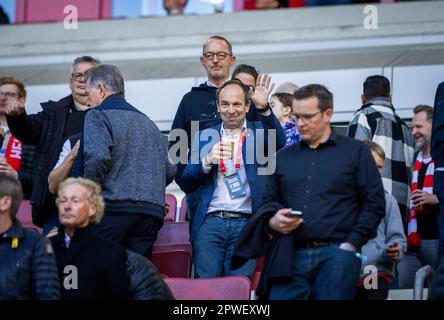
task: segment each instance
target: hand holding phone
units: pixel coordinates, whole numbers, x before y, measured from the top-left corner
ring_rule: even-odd
[[[298,217],[302,218],[303,215],[301,211],[293,210],[292,209],[289,213],[289,216],[294,217]]]

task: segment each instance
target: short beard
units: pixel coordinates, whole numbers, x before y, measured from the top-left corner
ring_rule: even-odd
[[[419,138],[421,139],[415,139],[415,151],[417,152],[423,149],[426,144],[426,142],[424,138]]]

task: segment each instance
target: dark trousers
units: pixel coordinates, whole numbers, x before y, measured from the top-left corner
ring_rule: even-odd
[[[152,252],[154,243],[157,238],[158,231],[163,226],[163,219],[146,214],[138,213],[132,213],[106,212],[101,222],[96,227],[97,232],[106,238],[116,242],[123,246],[124,248],[142,255],[149,259],[151,259]]]
[[[378,277],[377,280],[377,289],[367,289],[362,285],[358,286],[357,289],[356,293],[355,300],[383,300],[387,299],[389,291],[390,284],[388,280],[387,279],[382,277]]]

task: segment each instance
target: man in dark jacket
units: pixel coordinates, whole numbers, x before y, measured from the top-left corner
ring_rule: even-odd
[[[434,190],[434,194],[436,194],[439,200],[440,211],[439,218],[439,257],[444,257],[444,82],[439,84],[436,92],[434,106],[434,110],[431,141],[431,155],[435,163],[434,184],[433,183]]]
[[[33,215],[33,223],[44,228],[44,234],[48,233],[54,226],[58,225],[57,210],[54,204],[54,198],[48,189],[48,176],[57,161],[64,142],[70,137],[80,132],[83,127],[85,112],[88,108],[87,101],[87,96],[85,91],[86,85],[84,77],[85,72],[92,67],[99,64],[99,61],[89,56],[83,56],[74,60],[70,80],[71,94],[56,102],[50,101],[41,104],[43,110],[37,114],[27,115],[24,104],[18,103],[9,107],[6,112],[8,125],[13,135],[23,143],[37,146],[33,170],[33,185],[31,198]]]
[[[94,227],[102,219],[104,212],[104,203],[100,186],[90,180],[82,178],[69,178],[59,185],[57,203],[61,226],[57,233],[51,239],[56,257],[61,286],[61,295],[63,300],[80,300],[103,299],[120,300],[129,298],[129,277],[126,271],[127,253],[121,246],[97,234]]]
[[[357,140],[339,135],[330,126],[330,121],[333,115],[333,95],[323,86],[315,84],[303,87],[296,92],[293,110],[302,139],[300,143],[292,145],[278,152],[276,159],[276,172],[269,177],[258,213],[249,221],[239,239],[233,261],[234,265],[265,252],[266,243],[269,242],[268,233],[275,235],[266,256],[264,269],[258,291],[272,299],[314,299],[318,300],[353,299],[361,265],[359,257],[360,248],[370,239],[375,236],[378,225],[385,214],[384,189],[375,163],[367,146]]]
[[[213,126],[221,124],[221,119],[216,107],[216,91],[230,76],[230,68],[236,64],[236,58],[232,51],[232,45],[228,40],[220,36],[211,36],[203,46],[203,51],[200,61],[207,74],[208,80],[197,87],[193,87],[182,99],[180,103],[173,122],[170,134],[170,154],[177,157],[178,166],[175,180],[181,187],[181,181],[182,173],[186,166],[189,156],[188,151],[191,145],[191,141],[197,131],[204,130]],[[260,122],[261,117],[274,117],[267,102],[268,95],[263,95],[262,92],[256,92],[251,98],[253,103],[247,115],[247,121],[254,122]],[[196,197],[195,193],[187,195],[187,201],[188,215],[191,221],[196,209]],[[284,145],[285,141],[284,133],[282,128],[277,128],[277,139],[281,139],[281,143],[277,143]],[[267,76],[268,85],[267,90],[272,91],[274,84],[270,85],[270,77]],[[183,139],[184,130],[186,133],[186,139]]]
[[[20,223],[15,217],[19,208],[22,198],[22,192],[20,184],[15,178],[10,175],[0,174],[0,300],[45,299],[59,299],[60,295],[56,260],[50,242],[36,233],[22,228]]]

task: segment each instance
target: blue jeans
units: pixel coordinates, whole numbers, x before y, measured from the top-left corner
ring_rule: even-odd
[[[269,295],[269,300],[306,300],[310,299],[319,300],[350,300],[354,299],[357,283],[359,279],[361,267],[361,261],[356,257],[354,253],[339,249],[337,245],[327,245],[314,248],[299,248],[295,249],[293,257],[293,273],[291,281],[272,283]]]
[[[193,241],[193,256],[195,271],[195,278],[205,278],[238,275],[245,275],[251,278],[253,272],[255,267],[255,260],[250,260],[238,269],[230,269],[231,260],[236,244],[239,235],[248,220],[244,218],[224,218],[207,216]]]
[[[419,249],[414,251],[407,251],[404,256],[398,264],[397,268],[398,272],[398,277],[399,289],[412,289],[414,286],[414,282],[417,271],[422,267],[426,265],[430,265],[436,270],[437,265],[438,261],[438,240],[421,240],[421,244]]]

